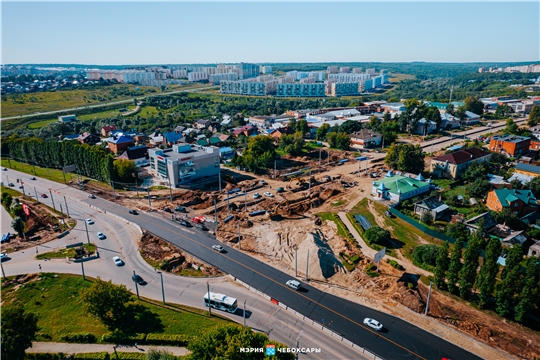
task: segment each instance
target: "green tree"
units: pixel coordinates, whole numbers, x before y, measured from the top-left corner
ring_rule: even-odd
[[[534,177],[533,179],[526,184],[526,188],[528,188],[533,194],[536,198],[540,198],[540,177]]]
[[[241,159],[242,164],[250,169],[250,171],[256,171],[261,168],[267,168],[273,166],[272,162],[275,158],[274,138],[263,135],[258,135],[254,137],[250,137],[246,148],[243,153],[242,160]]]
[[[164,350],[159,350],[153,349],[151,348],[146,354],[146,359],[149,360],[177,360],[177,357],[172,354],[171,353]]]
[[[373,116],[369,118],[369,128],[374,131],[379,131],[381,126],[381,121],[377,116]]]
[[[31,312],[26,312],[22,306],[18,304],[16,305],[2,306],[1,333],[1,358],[13,360],[25,360],[25,350],[32,346],[32,341],[36,339],[36,335],[39,329],[38,324],[38,316]]]
[[[505,105],[498,106],[496,110],[495,115],[499,118],[503,118],[509,116],[513,113],[513,109],[508,105],[504,104]]]
[[[510,119],[507,119],[505,124],[506,124],[505,128],[503,132],[509,134],[517,134],[519,129],[519,127],[514,121],[512,118],[508,118]]]
[[[478,96],[472,97],[474,96],[467,96],[464,101],[464,106],[466,111],[469,111],[473,113],[478,115],[482,115],[483,113],[484,105],[482,101],[480,100]]]
[[[479,252],[484,241],[479,231],[475,231],[472,235],[471,239],[467,244],[463,257],[463,266],[459,273],[459,288],[460,296],[465,299],[469,294],[474,286],[477,275],[477,271],[479,264]]]
[[[503,316],[507,316],[515,305],[516,298],[514,294],[519,293],[521,274],[520,270],[521,266],[520,264],[523,258],[523,249],[519,245],[514,245],[509,251],[505,264],[505,266],[501,274],[501,281],[497,288],[496,311]]]
[[[424,212],[423,212],[420,218],[420,221],[424,223],[429,225],[430,224],[433,222],[433,217],[431,213],[432,212],[426,211]]]
[[[283,150],[285,153],[296,156],[301,155],[303,151],[304,141],[302,133],[298,131],[294,134],[288,135],[286,134],[282,136],[279,141],[279,148]]]
[[[436,260],[436,268],[434,273],[435,281],[436,286],[440,289],[444,287],[445,283],[446,274],[448,270],[450,261],[449,256],[449,244],[447,240],[439,247]]]
[[[12,221],[11,224],[13,228],[18,234],[21,237],[23,237],[23,233],[24,231],[25,225],[21,217],[16,216]]]
[[[1,195],[1,200],[5,207],[9,207],[12,202],[13,198],[12,195],[6,192],[3,192]]]
[[[446,112],[452,115],[455,115],[455,108],[453,104],[448,104],[446,108]]]
[[[485,162],[474,162],[467,168],[461,176],[462,179],[469,182],[473,182],[479,179],[487,179],[487,174],[489,174],[489,165]]]
[[[97,317],[108,327],[112,330],[121,329],[122,323],[126,318],[128,313],[128,305],[132,299],[132,295],[125,285],[116,285],[109,281],[107,282],[102,280],[98,277],[91,287],[81,292],[83,304],[87,312]]]
[[[122,159],[118,159],[113,161],[114,172],[116,181],[127,183],[131,183],[135,182],[136,167],[135,162],[131,160]]]
[[[461,222],[457,222],[453,224],[451,224],[447,227],[446,234],[447,235],[454,238],[455,239],[459,239],[463,241],[464,241],[469,237],[470,233],[466,226],[462,223]]]
[[[363,124],[358,121],[346,120],[340,127],[340,132],[343,132],[347,134],[352,134],[350,133],[356,132],[362,129],[362,125]]]
[[[307,120],[303,119],[302,119],[297,122],[294,130],[296,131],[294,132],[299,132],[302,134],[302,138],[307,132],[308,134],[309,129]]]
[[[292,130],[296,132],[297,130],[297,125],[298,121],[297,119],[293,117],[294,118],[290,118],[288,125],[288,127],[292,129]]]
[[[522,282],[521,291],[518,296],[517,300],[517,304],[514,317],[516,321],[523,322],[530,310],[534,308],[535,304],[538,300],[538,296],[540,295],[540,262],[535,257],[529,258],[527,262],[525,276]]]
[[[448,289],[452,294],[457,288],[457,283],[459,279],[459,273],[462,267],[461,259],[462,255],[462,251],[464,242],[461,238],[457,238],[457,240],[454,244],[450,258],[450,261],[447,276],[448,284],[447,282]]]
[[[426,244],[424,245],[415,246],[412,256],[414,260],[420,263],[425,264],[435,267],[438,253],[438,246],[433,244]]]
[[[483,179],[479,178],[467,186],[467,192],[473,197],[484,197],[491,188],[491,186],[488,180]]]
[[[226,325],[215,327],[209,330],[189,343],[187,347],[191,352],[188,359],[199,360],[215,360],[219,359],[238,360],[253,360],[264,359],[267,357],[262,353],[253,352],[251,353],[241,353],[239,348],[263,348],[268,344],[274,344],[278,348],[285,348],[283,344],[270,341],[266,335],[259,332],[254,332],[248,327],[243,328],[235,325]],[[286,353],[276,352],[275,360],[282,359],[293,360],[295,357],[293,353]]]
[[[370,244],[380,244],[384,242],[385,240],[389,240],[391,237],[391,235],[389,231],[378,226],[373,226],[371,227],[365,231],[365,237]]]
[[[18,204],[18,205],[12,207],[11,210],[12,212],[15,217],[23,217],[24,212],[23,209],[22,205]]]
[[[425,155],[421,147],[417,145],[407,144],[397,144],[393,143],[387,150],[387,154],[384,162],[391,168],[401,171],[409,172],[417,174],[423,171],[425,166],[424,161]]]
[[[488,243],[486,250],[483,264],[478,275],[477,287],[479,290],[479,305],[482,309],[489,301],[495,288],[496,280],[499,268],[497,261],[501,253],[501,244],[499,239],[491,238]]]
[[[329,124],[325,123],[317,129],[316,134],[316,139],[319,140],[325,140],[328,132],[329,132],[330,128]]]
[[[530,126],[536,126],[539,122],[540,124],[540,106],[537,104],[535,104],[531,110],[531,111],[527,120],[527,125]]]
[[[327,140],[330,146],[331,147],[336,149],[347,150],[350,148],[350,139],[348,135],[346,133],[342,132],[332,132],[327,134]]]

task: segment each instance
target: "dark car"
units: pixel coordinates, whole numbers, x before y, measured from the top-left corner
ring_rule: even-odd
[[[129,213],[133,215],[138,215],[137,211],[135,210],[129,210]]]
[[[15,185],[14,184],[10,182],[8,185],[10,186],[8,187],[14,187]]]
[[[132,280],[136,282],[140,285],[146,285],[147,283],[141,276],[137,275],[133,274],[135,275],[132,275]]]
[[[168,213],[172,213],[172,210],[169,208],[167,207],[162,210]]]
[[[277,187],[277,192],[280,193],[284,192],[284,188],[283,187],[279,187],[278,189]]]
[[[195,226],[196,227],[204,231],[208,231],[208,229],[205,225],[198,223],[196,223]]]
[[[182,206],[177,206],[179,207],[175,208],[175,211],[180,212],[186,212],[186,208]]]
[[[41,196],[43,198],[47,198],[48,196],[46,194],[42,193]]]
[[[179,220],[180,225],[182,225],[186,227],[192,227],[192,225],[188,222],[184,220]]]
[[[95,199],[96,198],[95,195],[91,194],[88,196],[88,197],[92,199]]]

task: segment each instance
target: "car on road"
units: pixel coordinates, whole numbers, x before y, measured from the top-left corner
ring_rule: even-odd
[[[30,180],[36,180],[36,178],[35,177],[31,177]]]
[[[185,220],[179,220],[179,224],[186,227],[192,227],[192,225],[188,222]]]
[[[277,192],[280,193],[284,192],[284,188],[283,187],[279,187],[278,189],[277,187]]]
[[[204,231],[208,231],[208,228],[203,224],[197,223],[196,222],[195,227]]]
[[[223,247],[223,246],[216,244],[217,245],[213,245],[212,248],[213,249],[221,253],[225,252],[224,248]]]
[[[106,237],[102,232],[98,232],[97,235],[97,237],[101,240],[105,239]]]
[[[135,274],[133,275],[132,276],[132,280],[138,284],[141,285],[145,285],[148,283],[140,276]]]
[[[8,258],[8,257],[7,253],[3,252],[1,253],[0,254],[0,261],[3,261]]]
[[[169,208],[167,207],[163,209],[163,211],[168,213],[172,213],[172,210]]]
[[[48,198],[48,196],[46,194],[42,193],[41,196],[43,198]]]
[[[133,215],[138,215],[138,212],[135,210],[131,209],[130,211],[129,209],[129,213]]]
[[[92,199],[95,199],[96,198],[95,195],[91,194],[88,196],[88,197]]]
[[[175,211],[180,212],[186,212],[186,208],[182,206],[179,206],[175,208]]]
[[[253,196],[254,199],[260,198],[262,196],[258,193],[254,193]]]
[[[264,192],[264,196],[271,197],[273,197],[273,194],[269,192]]]
[[[24,187],[25,186],[21,185],[20,184],[19,189],[23,189]]]
[[[288,280],[286,283],[286,285],[296,290],[299,290],[301,286],[301,283],[299,281],[295,280]]]
[[[7,171],[7,168],[5,167],[4,166],[2,170],[4,171]]]
[[[87,224],[91,225],[94,224],[93,220],[89,218],[85,220]]]
[[[114,258],[113,256],[113,262],[114,262],[116,266],[123,266],[124,264],[124,263],[120,258],[119,256],[115,256]]]
[[[363,321],[364,324],[378,331],[380,331],[383,329],[383,325],[381,323],[374,319],[370,318],[365,318]]]
[[[12,183],[7,184],[10,186],[8,187],[12,187],[16,186]]]

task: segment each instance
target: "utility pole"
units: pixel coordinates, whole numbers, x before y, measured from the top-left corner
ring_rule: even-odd
[[[209,313],[210,317],[212,315],[211,312],[210,293],[210,289],[208,281],[207,283],[207,291],[208,303]]]
[[[450,96],[449,103],[450,105],[451,103],[453,90],[453,86],[451,86]]]
[[[423,315],[427,315],[429,310],[429,305],[431,292],[432,286],[432,281],[430,281],[430,284],[429,288],[427,301],[426,305],[425,314]]]
[[[218,174],[219,190],[220,195],[222,190],[221,185],[221,169],[219,164]]]
[[[136,273],[134,269],[133,272],[133,280],[135,284],[137,297],[140,301],[140,298],[138,288],[138,284],[136,280]]]
[[[162,272],[158,272],[160,275],[161,284],[162,290],[162,294],[163,304],[166,304],[165,299],[164,284],[163,279]]]
[[[6,277],[3,267],[3,265],[0,261],[0,266],[2,273],[3,278],[5,279]]]
[[[62,215],[63,224],[64,226],[64,231],[67,228],[65,219],[64,214],[62,207],[62,204],[60,204],[60,211]]]
[[[241,241],[240,226],[240,220],[239,218],[237,223],[238,225],[238,238],[239,250],[241,250]]]
[[[243,315],[243,325],[245,328],[246,324],[246,300],[244,300]]]
[[[298,249],[295,245],[295,277],[299,276],[298,275],[297,267],[298,263],[297,262],[298,258],[298,254],[297,253]]]
[[[245,212],[249,211],[247,209],[247,188],[244,188],[245,200]]]
[[[319,168],[321,165],[321,154],[322,148],[319,148]]]
[[[229,195],[227,192],[227,215],[229,218],[230,214],[229,201]]]
[[[34,185],[34,188],[36,200],[37,201],[39,202],[39,199],[38,199],[36,187]]]
[[[215,233],[217,233],[218,223],[217,206],[216,197],[214,197],[214,203],[215,219]]]
[[[81,262],[82,275],[84,281],[85,279],[84,264],[84,260],[83,262],[81,258],[80,264]]]
[[[67,216],[69,217],[69,212],[67,203],[65,195],[64,198],[66,209]]]
[[[168,179],[170,194],[170,201],[172,205],[173,203],[172,192],[172,188],[171,183],[170,176],[169,174]]]
[[[358,177],[360,177],[360,161],[358,161]]]
[[[116,202],[116,197],[115,192],[114,183],[115,182],[111,181],[111,184],[113,192],[114,202]]]
[[[305,280],[307,283],[308,279],[308,272],[309,256],[309,250],[307,251],[306,266],[306,271]]]
[[[296,347],[298,350],[299,346],[299,340],[303,332],[303,329],[299,334],[297,338],[296,339]],[[294,352],[296,353],[295,358],[296,359],[298,359],[298,352]]]
[[[148,202],[150,209],[151,207],[150,192],[149,187],[147,186]]]
[[[274,177],[272,178],[276,179],[276,160],[274,160]]]
[[[87,241],[89,245],[90,244],[89,235],[88,231],[87,222],[85,221],[84,220],[86,232],[87,237]]]
[[[328,148],[328,153],[327,164],[329,164],[330,158],[330,145]]]
[[[25,196],[24,184],[21,179],[21,185],[23,193],[23,196]]]

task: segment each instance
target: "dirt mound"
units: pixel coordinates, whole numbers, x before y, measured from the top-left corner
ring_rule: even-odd
[[[421,295],[418,289],[413,288],[409,288],[405,283],[401,282],[397,285],[397,289],[395,293],[390,297],[403,305],[418,313],[425,311],[426,304]]]
[[[327,189],[319,193],[319,198],[324,201],[325,201],[332,197],[333,196],[337,195],[341,192],[339,190],[335,189]]]
[[[23,284],[34,281],[37,281],[39,277],[39,274],[35,273],[32,274],[18,275],[14,278],[14,279],[6,281],[2,283],[2,287],[7,287],[14,284],[22,285]]]

